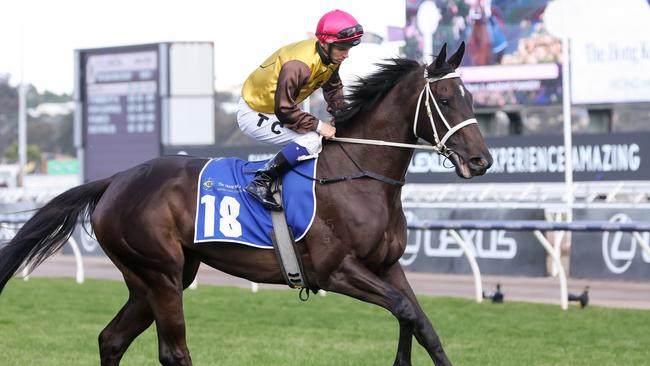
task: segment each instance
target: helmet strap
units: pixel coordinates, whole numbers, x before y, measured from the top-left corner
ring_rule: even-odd
[[[325,65],[329,65],[332,63],[331,52],[331,43],[329,46],[327,52],[325,51],[321,45],[320,41],[317,41],[316,44],[317,51],[320,55],[321,59]]]
[[[328,45],[328,50],[327,55],[331,63],[334,63],[332,56],[332,49],[333,47],[331,43],[329,44]]]

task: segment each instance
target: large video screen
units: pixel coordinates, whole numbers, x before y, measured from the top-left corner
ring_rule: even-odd
[[[90,181],[106,177],[160,155],[161,147],[161,112],[159,92],[159,74],[158,45],[147,45],[143,46],[85,50],[81,52],[83,120],[84,146],[85,150],[84,165],[84,181]]]
[[[549,0],[510,1],[500,0],[406,0],[405,55],[409,58],[431,61],[431,55],[436,55],[445,42],[454,51],[463,40],[466,44],[466,51],[460,71],[466,87],[472,92],[476,107],[500,107],[518,105],[545,105],[561,103],[562,97],[560,61],[562,54],[561,40],[549,33],[545,26],[543,16]]]

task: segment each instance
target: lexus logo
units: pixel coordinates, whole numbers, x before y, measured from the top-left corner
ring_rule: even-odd
[[[636,238],[629,234],[624,234],[621,232],[604,232],[602,239],[602,250],[603,258],[607,267],[612,273],[619,274],[626,272],[631,265],[636,253],[638,244]],[[632,221],[629,216],[623,213],[618,213],[610,218],[609,222],[623,223]],[[643,260],[648,262],[648,259],[644,252]],[[647,241],[647,232],[645,235]]]

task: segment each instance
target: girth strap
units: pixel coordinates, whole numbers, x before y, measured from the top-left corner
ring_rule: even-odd
[[[293,234],[287,223],[284,211],[270,211],[273,225],[273,229],[270,234],[278,261],[284,278],[288,286],[300,289],[305,288],[310,289],[309,285],[303,269],[301,259],[295,247],[295,242]],[[281,178],[278,178],[273,194],[276,201],[281,204],[282,200],[281,185]],[[307,299],[309,293],[307,291]],[[301,294],[301,300],[303,299]]]

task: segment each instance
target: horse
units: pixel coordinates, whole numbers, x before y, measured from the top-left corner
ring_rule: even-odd
[[[504,33],[494,12],[499,10],[496,8],[492,8],[491,3],[485,4],[481,1],[477,0],[470,10],[471,28],[468,38],[468,49],[471,56],[471,64],[475,66],[489,65],[497,63],[500,63],[508,43]]]
[[[473,8],[472,25],[470,34],[468,38],[468,49],[470,54],[472,65],[479,66],[490,64],[492,59],[492,45],[490,33],[488,27],[487,19],[485,15],[485,11],[480,4],[476,4]]]
[[[345,179],[333,184],[316,184],[317,208],[312,226],[297,246],[309,287],[343,294],[387,309],[399,322],[399,336],[394,365],[410,365],[413,336],[424,347],[435,365],[452,365],[434,328],[419,304],[398,261],[404,252],[407,238],[407,225],[400,198],[404,178],[417,142],[422,139],[453,163],[457,175],[467,179],[484,174],[493,161],[474,117],[471,95],[456,72],[464,53],[464,42],[447,61],[445,44],[431,65],[400,58],[385,60],[373,74],[359,79],[347,97],[347,106],[334,116],[339,139],[387,140],[394,145],[357,144],[327,140],[317,161],[317,178],[355,174],[361,168],[368,172],[360,179]],[[33,268],[61,248],[72,233],[78,219],[89,220],[99,243],[108,257],[121,272],[128,290],[128,300],[98,336],[101,365],[117,365],[133,340],[154,322],[157,328],[160,363],[164,365],[191,365],[182,304],[183,290],[193,282],[201,262],[224,272],[258,283],[284,284],[284,278],[274,251],[226,242],[195,244],[193,240],[198,174],[208,159],[165,155],[109,177],[75,187],[54,198],[34,214],[7,245],[0,250],[0,292],[11,277],[24,266]]]

